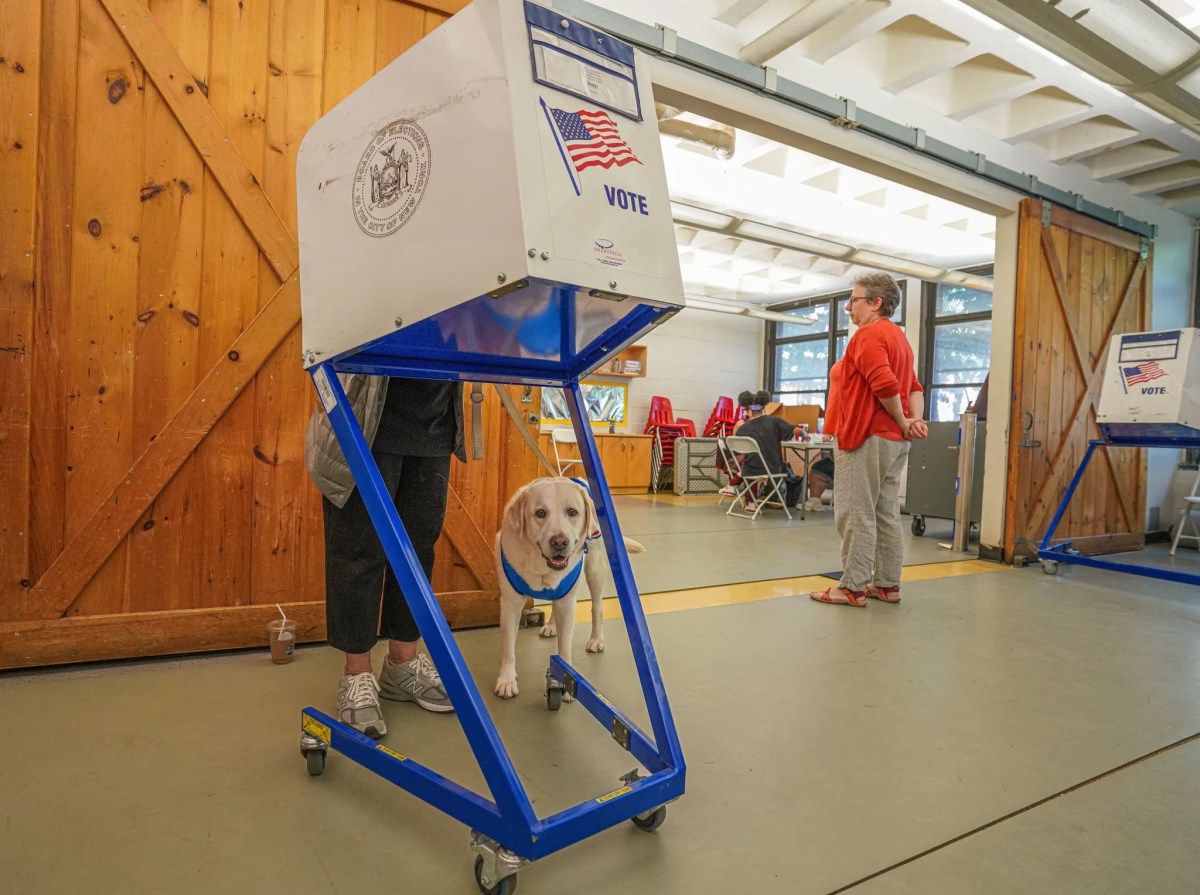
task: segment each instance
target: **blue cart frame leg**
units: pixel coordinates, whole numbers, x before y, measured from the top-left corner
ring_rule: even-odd
[[[628,819],[643,818],[684,793],[685,768],[682,752],[608,488],[577,381],[566,383],[575,428],[613,572],[653,730],[653,741],[556,656],[549,672],[556,682],[570,687],[581,703],[611,731],[614,738],[651,772],[650,776],[626,775],[623,787],[543,820],[538,819],[442,613],[332,366],[324,363],[309,371],[388,558],[492,795],[492,802],[311,707],[302,711],[302,751],[321,753],[319,765],[309,762],[310,773],[320,773],[326,749],[336,750],[472,828],[472,844],[488,886],[513,873],[527,862],[548,855]]]
[[[1200,575],[1168,568],[1157,568],[1082,555],[1067,541],[1051,546],[1053,536],[1096,450],[1100,447],[1166,448],[1176,450],[1200,447],[1200,441],[1192,437],[1160,436],[1090,439],[1088,448],[1060,503],[1038,548],[1038,557],[1045,572],[1053,574],[1057,569],[1058,563],[1076,564],[1185,584],[1200,585]]]

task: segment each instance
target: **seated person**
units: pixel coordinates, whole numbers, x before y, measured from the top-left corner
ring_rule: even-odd
[[[810,466],[808,470],[808,498],[804,507],[806,512],[824,511],[824,505],[821,499],[826,490],[833,487],[834,471],[834,462],[830,452],[822,451],[817,459]]]
[[[765,405],[770,401],[770,393],[763,390],[750,396],[747,417],[735,431],[737,435],[751,438],[757,442],[763,459],[768,466],[765,470],[758,454],[743,455],[741,477],[752,477],[768,474],[784,473],[783,442],[798,437],[801,429],[783,418],[764,414]],[[753,497],[748,496],[745,502],[745,509],[749,512],[754,512],[755,506]],[[768,488],[762,484],[762,491]],[[747,394],[743,393],[739,401]]]
[[[730,434],[736,435],[744,424],[749,413],[749,408],[756,394],[746,389],[738,395],[739,417]],[[728,483],[718,491],[719,495],[732,497],[736,495],[736,486],[740,484],[741,478],[739,474],[740,464],[737,457],[733,457],[735,468],[727,469]]]

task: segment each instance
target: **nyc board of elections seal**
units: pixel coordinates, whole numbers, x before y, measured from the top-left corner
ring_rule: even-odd
[[[431,152],[428,138],[422,127],[411,121],[400,119],[378,132],[363,154],[355,172],[352,188],[352,207],[355,219],[362,232],[373,237],[386,237],[400,230],[416,211],[428,182],[431,163]]]

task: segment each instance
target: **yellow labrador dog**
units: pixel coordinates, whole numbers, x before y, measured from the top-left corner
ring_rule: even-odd
[[[586,487],[569,478],[540,478],[520,488],[505,508],[496,546],[500,599],[501,650],[499,675],[493,692],[504,699],[519,694],[515,662],[516,635],[526,598],[552,599],[552,620],[540,630],[541,637],[557,637],[558,656],[570,664],[576,603],[585,582],[592,599],[592,629],[586,645],[587,652],[604,651],[602,593],[607,558],[600,539],[595,507]],[[644,552],[644,546],[626,537],[625,544],[630,553]]]

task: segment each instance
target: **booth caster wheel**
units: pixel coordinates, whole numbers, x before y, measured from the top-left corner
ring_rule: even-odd
[[[316,776],[323,774],[326,762],[326,754],[324,750],[309,750],[304,752],[309,775]]]
[[[1057,574],[1059,563],[1054,560],[1040,560],[1043,573],[1049,575],[1053,575]]]
[[[911,529],[913,534],[917,536],[923,536],[926,529],[926,525],[923,516],[914,516],[912,522]]]
[[[483,878],[484,858],[477,855],[474,865],[474,871],[475,879],[480,890],[487,895],[513,895],[517,887],[517,877],[512,875],[505,877],[492,886],[485,885]]]
[[[634,816],[631,820],[634,826],[643,831],[650,832],[659,828],[665,820],[667,809],[664,805],[646,814]]]
[[[547,706],[550,711],[559,711],[564,700],[564,695],[567,691],[566,685],[554,677],[548,668],[545,679],[546,683],[546,689],[545,693],[547,702]],[[569,700],[570,697],[565,697]]]
[[[306,760],[308,773],[313,776],[318,776],[323,773],[326,761],[327,747],[321,740],[306,732],[301,735],[300,753]]]

